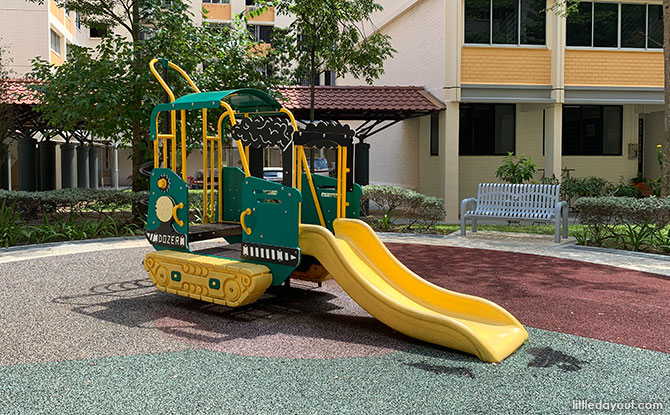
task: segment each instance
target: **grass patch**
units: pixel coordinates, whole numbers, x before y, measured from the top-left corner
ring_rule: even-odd
[[[554,235],[555,229],[554,225],[485,225],[477,224],[478,231],[485,231],[506,232],[549,235]],[[438,225],[434,227],[442,234],[450,234],[457,231],[460,232],[460,225]],[[568,227],[568,235],[573,237],[581,232],[586,227],[583,225],[572,225]],[[466,230],[471,233],[471,226],[467,224]]]

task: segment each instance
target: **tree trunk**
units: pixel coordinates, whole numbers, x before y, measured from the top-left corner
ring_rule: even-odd
[[[663,0],[663,13],[664,35],[664,88],[665,102],[664,107],[665,113],[664,138],[662,146],[663,158],[663,162],[661,174],[661,195],[665,197],[670,196],[670,0]]]
[[[133,173],[132,180],[132,187],[133,191],[138,191],[147,190],[147,180],[140,174],[140,167],[144,161],[145,151],[144,139],[140,121],[135,118],[132,125],[132,169]],[[140,53],[138,43],[140,36],[140,25],[139,0],[133,1],[132,16],[132,31],[131,35],[133,40],[133,59],[132,64],[134,73],[136,76],[140,75],[142,70]],[[139,87],[135,87],[133,93],[133,109],[137,115],[141,110],[141,91]]]
[[[316,52],[314,47],[312,47],[310,57],[310,121],[313,123],[315,119],[315,78],[316,70],[315,66],[316,64],[315,59],[316,61],[315,54]]]

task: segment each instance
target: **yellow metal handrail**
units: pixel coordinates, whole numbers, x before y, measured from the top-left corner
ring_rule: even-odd
[[[167,169],[168,149],[168,140],[171,140],[170,150],[172,155],[171,162],[171,169],[176,172],[177,165],[176,162],[176,142],[177,138],[176,127],[176,111],[170,111],[171,134],[157,134],[157,140],[154,141],[154,168],[159,167],[159,142],[162,138],[163,154],[163,167]],[[181,117],[182,126],[181,137],[181,150],[182,172],[182,179],[186,182],[187,178],[186,165],[186,117],[185,110],[181,110]],[[155,66],[160,60],[155,58],[150,61],[149,66],[151,72],[158,81],[169,97],[170,102],[174,102],[175,96],[171,89],[156,69]],[[201,92],[186,72],[176,64],[166,60],[167,65],[178,72],[189,84],[193,90],[197,93]],[[156,129],[158,132],[158,121],[160,114],[159,112],[153,121],[156,125]]]

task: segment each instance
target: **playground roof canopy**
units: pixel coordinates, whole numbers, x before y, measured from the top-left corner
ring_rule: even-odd
[[[445,105],[422,87],[414,86],[316,86],[315,91],[315,119],[322,120],[392,120],[396,121],[430,114],[445,109]],[[297,119],[305,120],[309,119],[310,101],[310,90],[308,86],[280,87],[277,92],[284,98],[279,100],[291,111]]]
[[[248,88],[241,89],[206,92],[196,93],[185,95],[176,99],[172,104],[163,104],[167,106],[174,104],[174,108],[185,109],[218,108],[220,100],[228,102],[235,111],[240,112],[271,111],[277,111],[282,107],[276,100],[265,93],[259,90]]]

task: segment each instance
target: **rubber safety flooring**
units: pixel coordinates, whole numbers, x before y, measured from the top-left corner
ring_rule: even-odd
[[[48,257],[0,264],[0,414],[277,414],[556,414],[569,413],[583,401],[659,403],[666,409],[627,413],[670,413],[670,359],[668,342],[670,283],[667,277],[580,262],[532,255],[409,244],[389,244],[390,249],[415,272],[440,286],[490,299],[510,310],[529,330],[530,340],[501,364],[486,364],[471,356],[415,341],[382,325],[360,308],[331,280],[318,289],[315,284],[294,282],[290,288],[274,287],[256,303],[239,309],[230,309],[156,291],[140,264],[147,249],[126,249]]]

